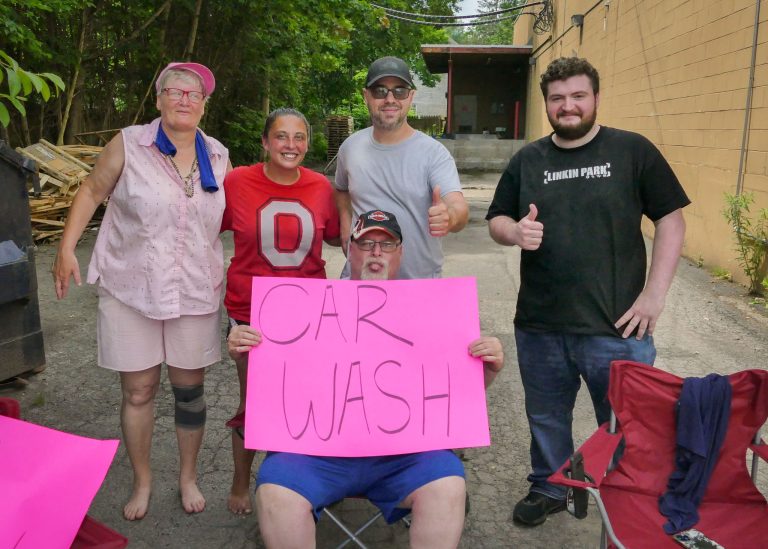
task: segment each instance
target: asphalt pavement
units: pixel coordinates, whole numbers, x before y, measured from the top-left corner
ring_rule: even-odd
[[[461,546],[467,548],[564,548],[597,547],[600,527],[596,510],[591,505],[588,519],[579,521],[564,512],[550,517],[542,526],[527,529],[511,523],[512,507],[527,491],[529,433],[524,410],[523,392],[517,368],[512,323],[519,280],[519,249],[499,247],[489,239],[484,218],[498,175],[462,175],[463,186],[471,205],[471,220],[465,231],[445,237],[445,276],[476,276],[478,282],[482,332],[500,337],[506,350],[506,367],[488,392],[492,446],[465,450],[464,457],[471,504]],[[200,461],[200,487],[208,501],[205,512],[188,516],[181,508],[176,484],[177,454],[173,423],[173,399],[166,379],[158,396],[152,456],[155,484],[148,514],[142,521],[128,522],[122,518],[122,507],[131,490],[131,470],[123,444],[120,448],[109,472],[89,511],[91,516],[128,536],[131,548],[219,548],[262,547],[255,516],[237,517],[227,512],[226,501],[232,472],[230,433],[224,424],[238,404],[235,366],[227,359],[211,367],[206,377],[208,420]],[[21,401],[23,419],[75,434],[97,438],[119,438],[120,387],[117,375],[96,366],[95,331],[96,292],[90,286],[75,287],[65,301],[56,301],[49,273],[54,254],[54,245],[41,245],[37,255],[39,291],[48,369],[27,379],[24,389],[0,389],[0,396],[13,396]],[[768,317],[743,298],[743,287],[723,282],[712,282],[706,271],[682,259],[656,332],[657,366],[682,376],[702,376],[710,372],[729,373],[748,368],[768,367]],[[402,525],[387,526],[380,520],[363,537],[372,548],[407,547],[407,529]],[[579,443],[595,428],[589,397],[581,390],[574,418],[574,433]],[[324,518],[318,525],[318,547],[331,547],[343,539],[335,525]],[[353,522],[372,512],[367,502],[345,501],[337,507],[342,517]],[[84,274],[96,236],[92,231],[77,247],[81,268]],[[339,274],[343,259],[337,248],[327,250],[329,277]],[[225,255],[232,255],[232,239],[225,236]],[[767,468],[764,467],[760,483],[765,493]]]

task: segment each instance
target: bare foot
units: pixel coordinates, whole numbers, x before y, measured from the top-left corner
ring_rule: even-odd
[[[205,500],[195,481],[186,482],[180,481],[179,488],[182,502],[182,506],[187,513],[201,513],[205,508]]]
[[[248,488],[246,488],[244,492],[237,490],[233,487],[229,495],[227,505],[231,513],[238,515],[247,515],[252,513],[252,504]]]
[[[130,500],[125,505],[123,510],[124,518],[130,521],[143,519],[147,512],[151,491],[150,485],[145,487],[134,487]]]

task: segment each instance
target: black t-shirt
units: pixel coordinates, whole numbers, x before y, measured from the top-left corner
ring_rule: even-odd
[[[652,143],[639,134],[602,126],[596,136],[586,145],[573,149],[563,149],[555,145],[549,135],[526,146],[513,156],[499,182],[486,219],[502,215],[518,221],[528,214],[531,202],[539,208],[537,220],[544,224],[543,242],[537,251],[521,251],[521,281],[515,324],[530,331],[557,331],[579,334],[619,336],[613,324],[628,310],[644,287],[646,270],[646,253],[641,230],[641,219],[644,214],[654,221],[691,203],[669,165]]]

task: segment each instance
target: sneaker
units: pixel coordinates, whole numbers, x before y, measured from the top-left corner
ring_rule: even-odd
[[[527,496],[516,504],[513,513],[513,520],[521,524],[529,526],[536,526],[542,524],[546,519],[548,515],[562,511],[566,509],[566,504],[565,500],[556,499],[537,492],[529,492]]]

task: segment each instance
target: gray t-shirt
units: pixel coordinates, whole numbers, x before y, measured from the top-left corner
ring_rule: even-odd
[[[380,144],[373,139],[373,129],[369,127],[353,134],[343,142],[339,151],[334,185],[338,190],[350,192],[354,223],[360,214],[375,209],[381,209],[395,214],[403,232],[403,258],[398,277],[403,279],[426,278],[441,277],[443,258],[441,239],[430,236],[428,224],[428,210],[432,203],[433,186],[439,185],[441,195],[462,190],[455,162],[446,148],[436,140],[418,131],[402,142],[392,145]],[[346,264],[342,277],[348,277],[350,267]]]

